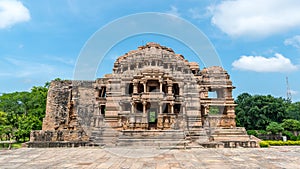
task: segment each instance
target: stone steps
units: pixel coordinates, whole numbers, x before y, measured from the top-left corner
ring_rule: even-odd
[[[210,137],[213,137],[213,140],[216,141],[249,141],[250,139],[248,135],[229,135],[223,136],[213,135]]]
[[[114,147],[116,144],[118,139],[119,133],[119,132],[109,127],[103,127],[99,128],[96,128],[92,131],[90,139],[90,142],[92,142],[92,145],[104,146],[105,145],[107,147]]]
[[[162,140],[150,139],[119,139],[117,143],[117,146],[136,146],[153,147],[164,147],[169,146],[173,147],[178,146],[184,146],[182,145],[186,144],[186,140],[183,139],[179,140],[166,139]]]
[[[154,130],[150,131],[122,131],[123,134],[119,136],[118,143],[117,141],[117,146],[134,146],[155,147],[168,147],[185,146],[187,143],[186,139],[185,141],[185,136],[184,131],[180,130],[165,130],[167,131],[161,130]]]

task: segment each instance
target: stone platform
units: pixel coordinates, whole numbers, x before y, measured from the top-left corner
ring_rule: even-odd
[[[107,148],[103,149],[97,148],[30,148],[24,148],[12,150],[0,150],[0,168],[70,168],[96,168],[127,169],[137,169],[141,168],[150,169],[168,169],[191,168],[213,168],[220,169],[234,168],[238,169],[241,168],[245,169],[250,168],[299,168],[300,164],[300,146],[291,146],[289,147],[253,148],[219,149],[208,149],[172,150],[147,149],[125,148]]]

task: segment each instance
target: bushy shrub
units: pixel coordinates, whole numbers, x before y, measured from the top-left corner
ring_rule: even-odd
[[[285,142],[283,141],[278,141],[269,140],[265,141],[261,141],[260,144],[261,147],[277,146],[289,146],[296,145],[300,145],[300,141],[293,141],[289,140]]]
[[[297,141],[297,136],[293,136],[295,135],[291,136],[290,140],[295,141]]]
[[[268,132],[264,130],[257,130],[259,131],[256,133],[260,134],[264,134],[262,135],[268,134]]]
[[[258,137],[258,132],[257,134],[256,130],[247,130],[247,134],[250,135],[254,135],[252,136]]]
[[[266,141],[261,141],[260,144],[261,149],[262,148],[269,147],[269,143]]]

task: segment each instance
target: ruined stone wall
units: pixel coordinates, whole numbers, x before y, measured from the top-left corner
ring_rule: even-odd
[[[96,82],[92,81],[73,81],[72,98],[73,108],[72,113],[77,119],[78,126],[79,126],[85,131],[87,135],[91,135],[91,126],[95,109],[95,101],[96,99],[95,94],[96,92],[93,86],[93,84]]]
[[[72,88],[72,81],[52,81],[49,88],[47,98],[46,111],[46,115],[43,121],[42,131],[43,130],[56,130],[65,128],[68,122],[68,120],[70,109],[69,110],[70,99]]]
[[[42,131],[31,131],[31,141],[85,141],[89,141],[90,126],[91,120],[93,113],[93,105],[94,95],[92,85],[93,82],[83,81],[52,81],[48,91],[46,111],[46,115],[43,121]]]

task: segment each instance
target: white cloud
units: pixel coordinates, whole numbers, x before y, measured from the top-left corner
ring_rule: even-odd
[[[285,45],[290,45],[296,48],[300,49],[300,35],[297,35],[291,38],[286,39],[284,42]]]
[[[22,4],[22,2],[15,0],[0,0],[0,29],[11,27],[13,25],[21,22],[25,22],[30,20],[30,13],[28,9]]]
[[[15,68],[13,69],[8,69],[6,73],[6,74],[10,74],[12,76],[24,78],[25,77],[30,77],[36,75],[42,75],[49,74],[53,74],[55,71],[56,70],[54,66],[48,65],[47,64],[30,61],[26,61],[10,57],[8,58],[9,57],[5,58],[4,58],[10,66],[11,67]]]
[[[293,95],[297,95],[298,93],[298,91],[292,90],[290,90],[292,96]]]
[[[278,53],[277,54],[276,52],[274,57],[267,58],[262,56],[242,56],[237,60],[232,63],[232,65],[234,69],[250,71],[261,72],[286,72],[298,70],[298,66],[295,65],[291,63],[290,59],[289,59]]]
[[[168,11],[166,13],[177,16],[178,18],[180,15],[180,14],[177,7],[173,6],[170,7],[172,8]]]
[[[192,8],[188,10],[188,11],[193,19],[203,19],[204,17],[204,15],[200,13],[199,9],[195,8]]]
[[[257,37],[263,37],[282,32],[299,27],[300,25],[300,11],[299,13],[300,5],[300,0],[262,0],[236,0],[234,1],[224,1],[216,6],[212,7],[212,23],[221,29],[222,31],[231,36],[238,37],[238,36]]]
[[[213,15],[212,14],[213,6],[209,6],[207,7],[203,9],[204,8],[195,7],[188,9],[188,13],[191,18],[194,19],[200,19],[198,20],[209,18]]]

